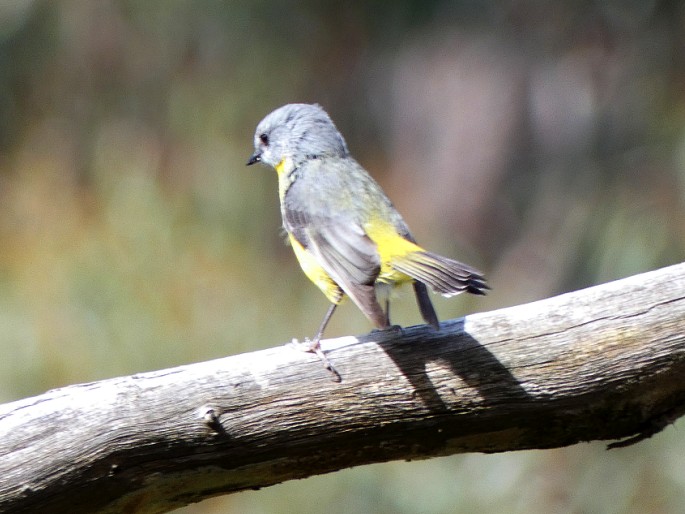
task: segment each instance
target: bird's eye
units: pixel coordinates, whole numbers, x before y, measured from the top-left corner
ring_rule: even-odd
[[[269,139],[267,134],[266,133],[262,133],[259,137],[259,138],[262,143],[263,144],[268,146],[269,142]]]

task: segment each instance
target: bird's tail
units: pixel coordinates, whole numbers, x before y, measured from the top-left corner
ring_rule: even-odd
[[[391,265],[394,269],[412,278],[429,286],[436,292],[448,297],[464,292],[480,295],[485,295],[489,288],[482,273],[474,268],[454,260],[426,251],[409,252],[392,260]]]

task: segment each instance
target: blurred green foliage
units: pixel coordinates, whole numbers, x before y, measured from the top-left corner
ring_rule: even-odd
[[[685,5],[667,1],[550,2],[376,1],[354,4],[305,1],[15,0],[0,4],[0,352],[0,401],[8,401],[62,385],[161,368],[271,346],[313,334],[327,306],[325,298],[305,279],[281,237],[275,178],[272,170],[245,168],[256,123],[275,107],[293,101],[319,102],[331,113],[356,156],[383,185],[424,245],[483,268],[495,289],[486,299],[436,300],[442,318],[529,301],[681,261],[685,252]],[[671,427],[652,440],[624,450],[607,452],[598,443],[550,451],[488,456],[468,455],[421,462],[370,466],[209,501],[178,511],[188,513],[230,512],[525,513],[673,513],[682,511],[685,439]],[[334,317],[327,335],[365,332],[370,326],[349,304]],[[407,325],[420,322],[413,300],[400,298],[393,306],[394,321]]]

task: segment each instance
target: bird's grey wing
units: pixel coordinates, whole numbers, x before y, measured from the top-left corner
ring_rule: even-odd
[[[361,226],[343,218],[337,218],[321,213],[312,213],[289,204],[284,211],[284,221],[285,227],[303,247],[316,256],[318,261],[328,274],[345,290],[346,285],[374,284],[380,270],[380,260],[375,244],[364,232]]]
[[[387,317],[378,304],[375,293],[375,281],[380,271],[380,258],[375,244],[365,233],[362,227],[352,219],[343,214],[312,208],[312,202],[308,202],[306,184],[295,183],[286,194],[284,200],[283,220],[286,229],[305,249],[313,254],[322,267],[340,287],[378,327],[387,327]]]

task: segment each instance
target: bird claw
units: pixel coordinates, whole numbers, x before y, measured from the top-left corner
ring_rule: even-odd
[[[403,328],[399,325],[391,325],[387,327],[379,329],[375,328],[371,330],[371,333],[375,333],[393,335],[393,334],[400,335],[403,333]]]
[[[301,342],[294,337],[288,345],[299,351],[315,354],[323,364],[326,369],[332,374],[335,382],[341,382],[342,378],[340,374],[331,363],[321,348],[320,341],[316,339],[312,341],[307,338],[302,342]]]

